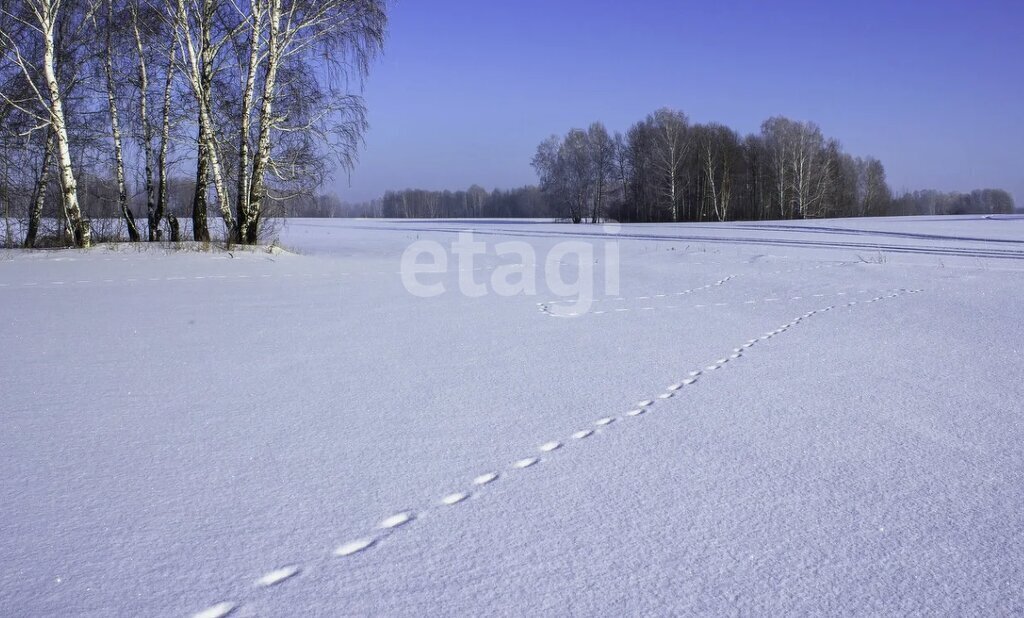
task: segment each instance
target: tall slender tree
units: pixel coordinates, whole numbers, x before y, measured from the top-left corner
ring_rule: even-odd
[[[654,147],[651,159],[659,177],[659,188],[672,221],[678,221],[682,218],[683,176],[684,163],[692,145],[688,135],[688,118],[684,113],[666,108],[657,111],[648,118],[647,122],[650,127]]]
[[[140,237],[133,214],[128,204],[127,191],[119,109],[117,99],[117,80],[114,73],[114,63],[115,49],[113,41],[115,30],[115,23],[114,0],[106,0],[106,22],[102,24],[101,28],[105,44],[103,52],[103,60],[113,151],[113,155],[118,194],[118,209],[125,221],[131,242],[138,242]]]
[[[347,90],[350,84],[361,84],[368,73],[370,63],[382,49],[387,21],[384,0],[252,0],[252,16],[265,15],[265,20],[248,19],[251,28],[266,24],[266,47],[262,54],[253,51],[249,58],[262,57],[261,88],[254,122],[256,141],[248,172],[240,171],[249,183],[248,197],[239,200],[238,240],[249,244],[257,242],[264,200],[269,197],[268,175],[283,183],[298,180],[315,170],[319,159],[312,150],[317,142],[333,151],[342,168],[351,168],[363,133],[367,127],[363,99]],[[314,58],[326,65],[320,73],[312,74],[301,68]],[[251,46],[260,46],[262,37],[250,36]],[[247,132],[240,135],[240,142],[249,138]]]
[[[39,107],[28,106],[27,101],[14,101],[2,92],[4,100],[38,122],[33,130],[49,127],[55,143],[55,159],[62,196],[67,233],[75,245],[83,248],[91,245],[91,235],[88,221],[83,215],[79,200],[78,185],[73,163],[62,87],[57,67],[61,53],[55,35],[63,22],[70,25],[67,29],[76,35],[81,33],[82,25],[90,19],[89,7],[74,3],[65,4],[60,0],[25,0],[16,13],[7,12],[14,20],[5,22],[4,29],[0,31],[0,39],[8,56],[21,72]],[[37,58],[29,58],[22,50],[27,45],[39,53]]]
[[[607,199],[613,185],[613,180],[615,173],[615,144],[604,125],[599,122],[593,122],[587,130],[587,141],[590,152],[592,183],[593,181],[592,197],[591,222],[596,223],[604,216],[607,203]]]

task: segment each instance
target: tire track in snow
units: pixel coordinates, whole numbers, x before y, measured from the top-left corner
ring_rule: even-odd
[[[613,429],[618,423],[644,417],[660,401],[664,407],[683,390],[696,384],[710,372],[742,359],[751,348],[788,331],[813,317],[836,310],[837,305],[830,305],[802,314],[772,330],[747,340],[704,368],[691,370],[685,373],[685,377],[667,386],[663,392],[638,402],[621,415],[605,416],[593,421],[592,426],[574,431],[565,440],[559,439],[548,440],[535,447],[536,454],[512,462],[500,469],[504,472],[492,471],[481,474],[471,480],[472,488],[446,493],[435,502],[418,510],[403,510],[385,518],[368,534],[338,546],[332,553],[336,559],[342,559],[371,550],[379,546],[392,534],[415,528],[412,524],[434,510],[457,507],[476,495],[486,486],[519,472],[523,473],[547,461],[540,455],[553,456],[593,436]],[[254,589],[271,587],[301,575],[303,567],[300,563],[271,570],[255,581]],[[192,618],[222,618],[242,607],[243,602],[239,600],[218,602],[194,614]],[[903,295],[920,293],[921,289],[900,289],[865,300],[853,300],[841,305],[847,308],[893,299]]]

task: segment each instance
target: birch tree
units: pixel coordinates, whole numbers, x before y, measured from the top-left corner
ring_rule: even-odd
[[[115,50],[113,40],[115,30],[114,21],[115,16],[113,0],[107,0],[106,22],[102,27],[105,44],[103,53],[107,100],[110,120],[114,162],[118,194],[118,209],[126,223],[130,241],[138,242],[140,237],[133,214],[129,207],[128,202],[119,108],[117,101],[117,91],[114,64]]]
[[[833,158],[828,156],[825,141],[819,128],[812,123],[794,123],[791,127],[791,135],[792,142],[790,163],[794,197],[794,215],[799,218],[824,216],[824,199],[827,194],[833,168]]]
[[[266,48],[259,50],[263,37],[250,35],[250,59],[262,58],[258,107],[254,108],[256,141],[247,173],[240,160],[237,239],[250,245],[258,242],[263,203],[268,196],[268,176],[284,183],[300,179],[318,159],[308,149],[296,148],[318,142],[333,151],[342,167],[349,170],[354,163],[357,149],[366,128],[365,109],[362,99],[348,91],[349,84],[361,85],[369,70],[370,63],[382,49],[387,19],[383,0],[251,0],[248,24],[257,33],[265,26]],[[301,69],[314,59],[325,65],[316,75]],[[240,131],[239,143],[249,139],[246,123]],[[282,83],[281,76],[290,73],[290,83]],[[242,118],[248,118],[250,109],[242,109]],[[310,100],[318,102],[317,109],[308,105]],[[250,104],[251,98],[247,101],[243,90],[243,103]],[[246,182],[249,191],[242,191]],[[246,88],[251,83],[247,75]],[[250,72],[255,65],[249,62]]]
[[[171,94],[175,72],[175,41],[173,35],[168,42],[164,78],[161,118],[161,128],[159,146],[157,157],[157,189],[156,206],[153,217],[157,223],[151,222],[150,226],[157,225],[159,221],[167,212],[169,229],[171,234],[170,240],[177,243],[180,239],[178,223],[176,218],[169,214],[168,205],[169,196],[168,183],[169,178],[168,159],[170,140],[171,112]]]
[[[691,146],[687,133],[688,119],[684,113],[663,107],[647,119],[655,139],[652,161],[660,178],[660,187],[662,196],[667,203],[669,213],[672,221],[679,221],[681,216],[681,200],[683,192],[682,172],[685,159]]]
[[[57,67],[59,51],[55,39],[55,34],[62,19],[83,23],[88,20],[87,7],[73,3],[66,6],[62,0],[25,0],[18,11],[5,10],[5,24],[0,36],[6,56],[21,71],[38,107],[11,100],[5,93],[0,93],[5,100],[36,121],[33,131],[49,127],[55,143],[55,158],[68,232],[75,246],[85,248],[91,244],[91,236],[88,222],[83,215],[79,200],[77,181],[72,159],[62,86],[59,80]],[[33,43],[39,51],[38,58],[27,57],[22,48]],[[76,31],[80,34],[81,28],[76,26]]]
[[[239,73],[244,76],[240,101],[237,160],[236,213],[236,227],[229,231],[235,242],[244,242],[249,235],[248,229],[254,222],[250,207],[251,192],[250,161],[250,148],[253,101],[257,77],[263,52],[263,34],[268,3],[256,0],[250,3],[250,12],[245,18],[247,24],[248,42],[248,53]]]
[[[44,139],[44,146],[39,171],[32,196],[26,234],[23,244],[24,248],[34,248],[36,244],[47,194],[50,176],[49,175],[52,164],[54,151],[54,140],[51,132],[48,127]]]
[[[209,185],[212,178],[220,212],[228,233],[235,227],[219,153],[213,116],[213,90],[217,56],[235,33],[235,29],[227,30],[218,27],[217,17],[219,4],[216,0],[177,0],[175,30],[183,64],[186,68],[185,76],[197,103],[197,130],[196,183],[193,201],[193,240],[208,242],[210,238],[207,216]]]
[[[821,216],[825,209],[825,198],[828,194],[836,170],[835,157],[829,155],[829,150],[838,151],[838,144],[833,145],[826,143],[819,127],[813,123],[798,122],[782,117],[774,117],[762,123],[762,134],[770,156],[776,204],[780,218]]]
[[[761,130],[764,145],[768,156],[773,192],[773,199],[779,217],[784,219],[792,217],[791,204],[789,197],[789,179],[790,169],[789,165],[791,148],[790,127],[791,121],[782,117],[773,117],[762,123]]]
[[[147,6],[140,6],[142,0],[130,0],[129,7],[131,31],[136,63],[136,84],[138,95],[138,146],[143,156],[143,179],[146,198],[147,232],[147,240],[151,242],[161,240],[161,231],[159,225],[162,215],[158,198],[158,190],[154,175],[154,127],[150,113],[149,93],[150,87],[150,47],[156,42],[154,32],[158,32],[163,21],[158,12]]]
[[[168,213],[168,179],[172,121],[181,116],[174,113],[172,96],[178,64],[178,5],[156,5],[150,0],[128,0],[131,41],[128,46],[134,51],[135,88],[137,95],[136,141],[143,160],[142,176],[146,198],[147,236],[148,241],[160,241],[163,237],[161,222]],[[175,230],[169,219],[168,227]],[[173,236],[172,241],[181,240]]]
[[[615,144],[604,125],[599,122],[594,122],[587,130],[587,143],[590,153],[592,179],[593,183],[592,196],[591,223],[598,223],[599,219],[605,215],[606,199],[611,189],[615,172]]]
[[[725,221],[729,218],[733,187],[733,169],[739,162],[739,147],[737,135],[729,128],[717,123],[695,127],[695,133],[704,186],[703,200],[710,207],[706,210],[717,220]]]

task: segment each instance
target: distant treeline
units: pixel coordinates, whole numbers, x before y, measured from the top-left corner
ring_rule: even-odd
[[[293,198],[287,202],[287,216],[296,217],[477,218],[567,218],[535,185],[509,190],[496,189],[490,192],[476,185],[466,191],[433,191],[414,189],[386,192],[384,198],[360,203],[344,203],[335,195]],[[984,189],[965,193],[928,190],[906,193],[890,199],[884,212],[872,212],[873,216],[924,215],[1002,214],[1014,212],[1014,200],[1005,190]],[[631,220],[625,217],[618,220]]]
[[[891,207],[892,214],[951,215],[976,214],[1007,214],[1015,211],[1014,199],[1006,191],[998,189],[983,189],[964,194],[956,192],[945,193],[932,190],[918,191],[901,195],[892,200]]]
[[[540,178],[540,186],[489,192],[475,185],[466,191],[429,191],[414,189],[387,192],[382,200],[342,207],[341,216],[432,217],[554,217],[579,222],[609,218],[630,222],[751,220],[934,214],[993,214],[1014,212],[1012,196],[998,189],[977,190],[968,194],[921,191],[894,196],[888,184],[883,163],[872,157],[855,157],[844,152],[838,140],[826,138],[815,124],[776,116],[763,122],[759,133],[744,136],[721,124],[691,124],[684,113],[663,108],[636,123],[625,133],[610,134],[601,122],[542,141],[531,161]]]

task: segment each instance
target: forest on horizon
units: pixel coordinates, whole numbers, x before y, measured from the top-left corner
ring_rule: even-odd
[[[477,185],[458,191],[411,189],[388,191],[380,200],[347,205],[336,199],[311,200],[289,212],[294,216],[336,216],[401,218],[504,217],[553,218],[579,222],[613,219],[624,222],[722,221],[910,215],[1003,214],[1015,212],[1013,197],[1003,189],[977,189],[968,193],[922,190],[895,195],[888,183],[883,163],[875,157],[856,157],[845,152],[837,139],[826,137],[816,124],[775,116],[763,122],[759,133],[744,136],[721,123],[691,124],[685,113],[663,108],[631,126],[626,133],[610,133],[601,122],[593,122],[587,129],[573,128],[562,136],[553,135],[541,142],[531,162],[539,177],[539,185],[489,191]]]

